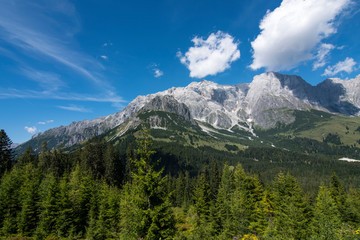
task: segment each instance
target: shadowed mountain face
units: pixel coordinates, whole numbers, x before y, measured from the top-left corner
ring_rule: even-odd
[[[317,98],[318,104],[326,109],[331,112],[339,113],[347,115],[358,115],[360,106],[353,105],[355,104],[347,97],[348,93],[345,84],[347,82],[335,81],[332,79],[327,79],[315,87],[315,88],[318,93]],[[360,92],[357,93],[360,95]],[[359,81],[360,83],[360,78]],[[347,80],[350,81],[352,80]]]
[[[121,111],[105,117],[77,122],[49,130],[33,138],[26,143],[19,146],[20,150],[30,144],[38,151],[42,141],[48,141],[49,148],[66,147],[71,146],[88,138],[108,131],[118,126],[134,116],[142,109],[162,111],[174,113],[182,117],[187,121],[193,124],[200,122],[211,125],[219,129],[230,129],[237,127],[252,134],[254,125],[265,129],[274,127],[279,123],[286,125],[295,121],[293,110],[303,110],[314,109],[348,115],[358,115],[360,110],[360,77],[350,80],[328,79],[314,87],[297,75],[285,75],[273,72],[269,72],[255,76],[252,82],[233,85],[222,85],[208,81],[194,82],[185,87],[172,88],[162,92],[137,97],[126,107]]]

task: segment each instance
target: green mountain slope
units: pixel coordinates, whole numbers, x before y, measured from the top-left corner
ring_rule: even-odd
[[[205,167],[215,161],[221,164],[227,162],[234,165],[240,161],[246,170],[259,174],[264,182],[270,182],[277,173],[281,171],[285,172],[289,171],[298,178],[304,188],[310,190],[317,189],[319,184],[329,178],[334,171],[351,185],[355,186],[360,183],[360,163],[352,163],[339,161],[339,157],[348,157],[360,159],[360,150],[357,145],[352,142],[360,133],[356,128],[360,122],[358,118],[333,115],[319,111],[292,111],[297,120],[292,124],[285,126],[280,125],[275,128],[266,131],[259,129],[255,129],[256,136],[240,128],[235,128],[228,130],[214,128],[210,125],[199,122],[191,122],[176,114],[162,111],[142,110],[134,117],[119,126],[100,136],[106,140],[112,143],[124,153],[124,160],[129,150],[135,148],[139,131],[144,125],[150,129],[150,135],[154,143],[154,147],[157,152],[156,157],[161,159],[161,165],[166,171],[176,175],[181,171],[188,171],[194,176]],[[328,142],[324,142],[321,136],[331,133],[338,133],[342,143],[339,145]],[[341,129],[342,125],[345,130],[341,131],[336,129]],[[352,145],[345,145],[348,141]]]

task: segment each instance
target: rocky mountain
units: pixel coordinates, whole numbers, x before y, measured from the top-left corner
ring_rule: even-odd
[[[224,129],[232,131],[235,127],[254,135],[254,127],[269,129],[279,123],[287,125],[296,121],[292,110],[302,110],[315,109],[333,113],[358,116],[360,108],[360,76],[350,80],[327,79],[314,87],[298,76],[292,75],[285,75],[273,72],[268,72],[254,77],[253,82],[234,85],[222,85],[208,81],[194,82],[185,87],[174,87],[165,91],[137,97],[126,107],[121,111],[105,117],[89,120],[74,122],[69,125],[48,130],[33,138],[26,143],[19,146],[20,148],[30,144],[36,148],[40,145],[42,141],[47,141],[50,148],[54,148],[62,146],[68,147],[95,135],[102,134],[118,126],[133,117],[142,109],[170,112],[181,116],[187,121],[194,125],[198,123],[205,123],[199,125],[206,132],[203,126],[207,124],[216,129]],[[156,125],[156,119],[151,121]]]

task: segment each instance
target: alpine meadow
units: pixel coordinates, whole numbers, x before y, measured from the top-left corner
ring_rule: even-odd
[[[161,1],[10,0],[0,0],[0,100],[2,113],[0,119],[0,239],[28,240],[37,239],[87,239],[158,240],[163,239],[186,240],[218,239],[223,240],[360,240],[360,43],[360,4],[355,0],[297,0]]]

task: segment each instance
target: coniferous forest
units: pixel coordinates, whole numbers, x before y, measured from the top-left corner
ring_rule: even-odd
[[[49,150],[45,141],[37,155],[31,147],[15,159],[11,147],[11,141],[1,129],[0,182],[0,239],[7,239],[360,239],[360,188],[344,187],[341,179],[334,172],[326,183],[319,183],[320,187],[313,192],[304,191],[295,177],[287,172],[280,172],[269,182],[263,182],[256,173],[245,171],[241,164],[220,163],[213,161],[205,166],[196,174],[180,171],[176,174],[166,173],[160,165],[160,160],[156,158],[153,144],[146,129],[138,139],[136,148],[127,150],[125,154],[103,140],[95,138],[87,142],[83,147],[71,152],[64,152],[60,149]]]

